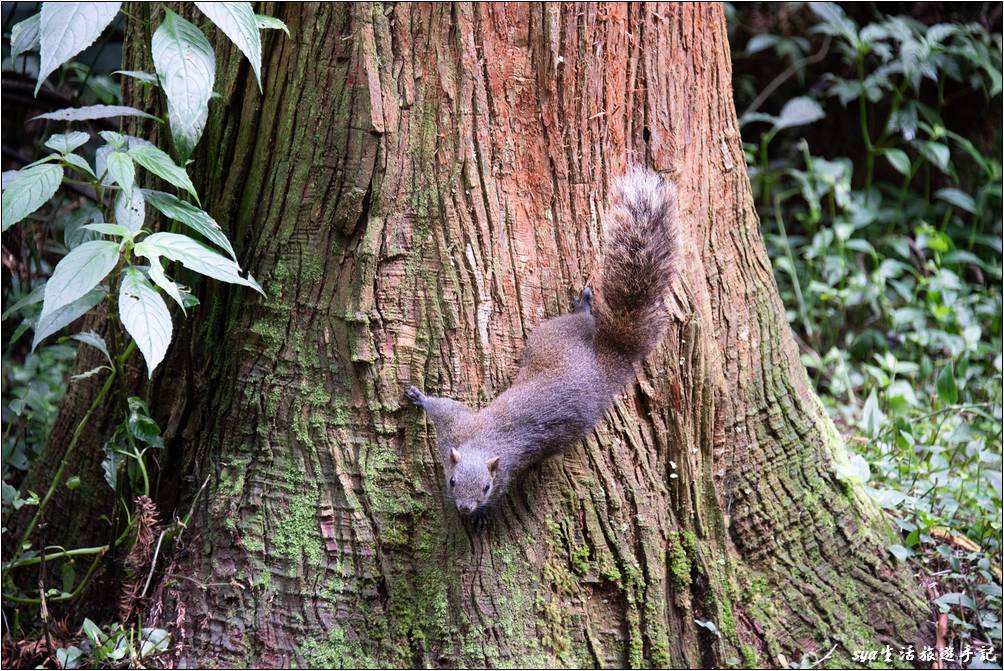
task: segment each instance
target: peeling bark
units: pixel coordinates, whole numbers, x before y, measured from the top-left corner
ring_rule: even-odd
[[[709,4],[289,4],[271,7],[293,34],[266,40],[263,96],[234,49],[221,49],[221,94],[196,155],[195,175],[205,204],[231,236],[241,261],[266,287],[267,298],[227,286],[202,286],[203,303],[181,329],[151,395],[169,439],[160,504],[183,513],[208,475],[183,549],[164,573],[153,620],[175,627],[180,662],[199,665],[314,666],[764,666],[837,647],[837,660],[855,649],[916,640],[928,615],[919,590],[889,557],[890,531],[866,498],[836,479],[831,464],[846,458],[842,442],[811,389],[780,304],[750,191],[731,92],[731,66],[722,9]],[[567,311],[596,268],[602,210],[612,181],[632,163],[644,163],[676,179],[681,203],[680,272],[668,298],[674,317],[667,338],[591,436],[564,455],[531,469],[497,509],[488,533],[472,536],[446,501],[431,428],[402,396],[409,383],[481,408],[507,385],[526,336],[542,320]],[[718,636],[696,621],[714,622]]]

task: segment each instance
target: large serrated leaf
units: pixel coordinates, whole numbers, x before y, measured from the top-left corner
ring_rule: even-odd
[[[92,289],[79,298],[40,318],[35,326],[32,350],[47,337],[60,330],[85,314],[101,301],[106,292],[103,287],[98,286]]]
[[[43,2],[40,14],[39,36],[40,40],[40,69],[35,90],[36,94],[47,77],[61,65],[92,44],[112,21],[121,7],[122,2]]]
[[[55,194],[63,178],[63,168],[57,165],[47,164],[23,169],[17,172],[2,194],[2,231],[6,230],[39,208]]]
[[[156,71],[168,100],[168,117],[174,144],[183,163],[189,158],[203,132],[208,114],[208,103],[211,96],[215,77],[215,57],[210,43],[196,26],[168,9],[164,9],[166,16],[152,37],[152,55]]]
[[[135,179],[135,167],[133,161],[127,153],[123,151],[113,151],[106,156],[106,165],[108,173],[112,180],[122,188],[122,193],[126,194],[127,198],[131,196]]]
[[[133,189],[131,193],[127,195],[124,191],[118,194],[115,201],[115,217],[116,223],[124,227],[133,236],[142,229],[145,219],[145,201],[141,189]]]
[[[43,119],[61,121],[78,121],[102,119],[127,116],[141,117],[160,121],[157,117],[135,108],[127,106],[98,104],[89,106],[62,109],[33,117],[32,120]]]
[[[97,240],[81,244],[70,251],[55,267],[46,287],[42,311],[43,317],[76,300],[94,288],[117,264],[119,257],[119,245],[115,241]]]
[[[175,164],[171,158],[164,152],[152,145],[131,145],[128,151],[129,156],[137,163],[150,172],[171,184],[188,192],[198,201],[198,196],[194,186],[186,172],[183,168]]]
[[[261,91],[261,64],[262,56],[261,41],[257,18],[249,2],[195,2],[196,6],[230,39],[247,58],[250,63]]]
[[[236,256],[230,242],[217,222],[206,212],[170,194],[153,190],[142,190],[147,202],[166,216],[182,223],[197,231],[209,240],[223,249],[236,261]]]
[[[67,154],[87,143],[90,138],[88,133],[80,131],[73,131],[65,134],[58,134],[50,136],[45,143],[46,147],[62,154]]]
[[[140,271],[134,268],[128,268],[123,275],[119,295],[119,316],[124,327],[136,343],[146,361],[149,377],[163,359],[172,338],[172,326],[170,314],[166,304],[153,286],[145,279]]]
[[[258,283],[249,275],[245,278],[240,275],[240,268],[235,262],[213,251],[207,247],[187,236],[173,233],[155,233],[136,245],[134,249],[136,254],[147,258],[154,264],[161,257],[176,261],[193,271],[225,282],[248,286],[264,294]]]
[[[39,37],[40,13],[36,13],[13,26],[11,33],[11,46],[10,57],[13,60],[23,53],[39,49]]]

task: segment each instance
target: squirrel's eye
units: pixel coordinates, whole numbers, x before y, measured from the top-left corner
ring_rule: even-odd
[[[483,492],[486,493],[489,491],[489,485],[485,485],[483,489]]]
[[[449,481],[449,484],[451,488],[455,486],[455,478],[453,477],[451,477]]]

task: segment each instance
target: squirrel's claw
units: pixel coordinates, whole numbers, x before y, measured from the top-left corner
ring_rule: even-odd
[[[416,386],[412,385],[406,390],[406,396],[409,402],[413,405],[420,407],[424,406],[425,395]]]
[[[482,507],[477,509],[470,514],[470,521],[472,529],[476,534],[480,534],[487,528],[490,516],[488,507]]]

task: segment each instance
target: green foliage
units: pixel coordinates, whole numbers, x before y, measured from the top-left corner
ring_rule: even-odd
[[[118,623],[102,628],[89,619],[85,618],[82,627],[84,638],[80,644],[56,649],[56,657],[60,668],[66,669],[118,667],[143,668],[152,661],[152,658],[168,649],[171,639],[170,634],[163,629],[151,628],[127,628]]]
[[[973,128],[962,124],[954,100],[975,101],[989,109],[1001,108],[1001,39],[976,24],[942,23],[927,26],[907,17],[881,17],[860,25],[837,4],[792,4],[781,10],[810,25],[814,37],[757,34],[735,58],[740,109],[745,91],[758,97],[741,119],[750,177],[779,288],[801,347],[802,357],[831,415],[850,437],[851,462],[837,466],[836,475],[851,486],[863,486],[894,518],[904,540],[888,548],[895,561],[914,561],[936,577],[942,591],[966,596],[936,604],[949,614],[956,648],[968,641],[1001,644],[1001,266],[1001,177],[999,116],[987,124],[993,136],[977,144]],[[792,77],[769,84],[742,73],[764,71],[772,79],[787,66]],[[757,111],[759,106],[781,109],[777,116]],[[736,7],[734,25],[744,23]]]
[[[19,539],[11,539],[1,565],[4,604],[20,604],[14,635],[24,634],[43,598],[48,608],[80,598],[106,552],[128,550],[136,540],[137,517],[126,503],[138,495],[150,495],[156,486],[153,453],[163,447],[161,432],[146,402],[125,387],[125,364],[138,347],[150,376],[167,354],[173,332],[172,315],[165,294],[184,312],[199,304],[178,278],[202,276],[263,291],[256,281],[238,266],[236,252],[219,225],[202,207],[187,168],[204,129],[215,76],[215,53],[200,29],[162,4],[154,13],[155,29],[150,47],[157,74],[120,71],[156,91],[166,105],[166,120],[149,111],[123,106],[117,86],[109,77],[71,59],[103,37],[120,16],[121,3],[43,3],[39,13],[11,27],[11,59],[3,67],[36,80],[36,94],[44,87],[75,91],[85,105],[39,114],[47,133],[37,145],[41,158],[3,176],[3,231],[17,225],[26,253],[4,301],[11,304],[2,317],[17,324],[4,348],[3,424],[3,497],[4,535],[13,510],[28,509],[30,518]],[[62,485],[72,490],[89,485],[78,474],[64,473],[95,409],[107,402],[123,403],[121,419],[105,442],[104,477],[120,506],[107,514],[115,539],[100,547],[67,549],[51,538],[40,548],[35,530],[48,503]],[[18,491],[23,475],[48,440],[75,353],[74,343],[100,351],[103,363],[70,379],[69,384],[97,376],[100,386],[91,406],[77,426],[44,492]],[[166,632],[118,624],[103,628],[84,620],[85,641],[56,651],[61,667],[143,665],[170,643]],[[255,16],[250,3],[198,3],[206,17],[231,39],[251,63],[260,86],[262,59],[260,29],[286,28],[273,18]],[[52,341],[53,337],[108,299],[101,335],[91,330]],[[18,569],[46,562],[48,575],[63,578],[40,595],[36,586],[17,584]],[[163,148],[124,132],[123,118],[133,118],[153,139],[156,124],[168,124],[172,146]],[[94,131],[92,121],[120,120],[117,130]],[[177,524],[164,531],[168,539],[177,536],[185,526]],[[75,562],[82,556],[90,565],[78,575]],[[171,193],[153,190],[160,180],[173,188]],[[147,218],[147,205],[151,205],[163,218]],[[23,335],[34,332],[29,352]]]

